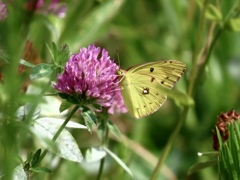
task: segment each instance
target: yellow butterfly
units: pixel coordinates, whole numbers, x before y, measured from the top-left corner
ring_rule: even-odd
[[[159,61],[147,63],[142,64],[134,66],[126,70],[120,70],[120,81],[121,93],[124,100],[125,105],[131,115],[136,118],[140,118],[151,114],[158,110],[167,98],[167,91],[164,91],[164,89],[168,90],[172,89],[174,85],[180,78],[184,72],[186,68],[185,64],[179,61],[173,60],[167,60],[165,61]]]

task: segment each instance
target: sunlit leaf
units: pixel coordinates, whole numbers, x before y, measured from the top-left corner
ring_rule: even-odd
[[[51,148],[48,147],[49,151],[58,155],[66,159],[77,162],[81,162],[83,159],[83,157],[75,140],[69,132],[65,129],[63,129],[63,130],[59,136],[56,141],[57,147],[58,145],[58,150],[56,151],[55,149]],[[40,137],[40,140],[42,139],[41,137],[44,137],[49,139],[50,141],[56,133],[60,127],[60,125],[53,124],[43,121],[37,121],[34,125],[33,133]]]
[[[117,126],[110,121],[109,122],[108,120],[107,125],[109,129],[113,134],[119,138],[121,137],[121,134]]]
[[[55,125],[60,126],[64,123],[65,119],[58,118],[42,117],[44,118],[40,118],[36,120],[39,123],[44,123],[51,124]],[[66,124],[67,129],[68,128],[72,128],[83,129],[87,129],[87,127],[83,125],[76,122],[70,121]]]
[[[30,75],[30,79],[33,80],[38,79],[43,77],[47,77],[50,76],[53,71],[52,69],[52,65],[50,64],[37,64],[39,65],[35,65],[31,70]]]
[[[34,106],[30,104],[25,104],[27,105],[21,106],[17,109],[16,116],[19,120],[21,120],[25,117],[28,116],[31,111],[33,111]],[[41,111],[39,107],[37,107],[36,109],[35,107],[32,117],[32,119],[36,119],[40,114]]]
[[[13,175],[13,180],[27,180],[27,177],[22,165],[18,165],[14,170]]]
[[[98,161],[104,157],[106,156],[106,152],[101,148],[96,148],[92,147],[92,148],[87,149],[85,157],[86,162],[93,162]]]
[[[35,66],[35,65],[23,59],[20,59],[19,63],[27,67],[31,67],[31,68]]]

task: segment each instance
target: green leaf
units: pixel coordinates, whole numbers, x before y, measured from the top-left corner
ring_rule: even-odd
[[[220,149],[223,144],[222,138],[219,131],[217,126],[215,126],[217,134],[219,145],[219,147]]]
[[[222,14],[220,10],[215,6],[214,5],[209,3],[207,6],[207,8],[205,13],[205,17],[210,20],[217,22],[221,21],[222,19]],[[200,8],[201,9],[203,9],[203,1],[201,0],[195,0]]]
[[[57,59],[58,54],[58,50],[57,46],[53,41],[52,43],[52,48],[53,60]]]
[[[229,145],[229,148],[231,155],[233,158],[234,164],[233,162],[234,168],[235,170],[239,172],[240,172],[239,161],[238,163],[239,146],[238,148],[239,142],[235,141],[237,140],[236,138],[234,124],[236,123],[230,123],[229,126],[229,139],[227,144]]]
[[[70,52],[69,48],[67,44],[65,44],[62,46],[58,48],[57,47],[55,43],[53,41],[52,44],[51,49],[47,44],[47,47],[52,57],[53,61],[56,66],[60,66],[63,70],[63,68],[68,60],[70,56]]]
[[[60,113],[66,110],[72,106],[72,104],[67,101],[63,101],[60,106],[59,109]]]
[[[218,8],[212,4],[208,4],[205,15],[207,19],[208,18],[210,20],[218,22],[222,20],[222,15]]]
[[[41,154],[41,149],[38,149],[34,154],[31,161],[31,167],[35,167],[35,166],[37,163]]]
[[[58,93],[58,94],[61,98],[66,100],[70,103],[75,104],[79,104],[79,103],[78,99],[71,95],[69,95],[65,93]]]
[[[100,111],[101,113],[102,109],[102,106],[98,104],[90,104],[89,106],[95,110]]]
[[[32,158],[33,154],[33,152],[31,151],[29,152],[28,153],[26,162],[30,162]]]
[[[55,56],[54,63],[59,66],[64,67],[70,56],[70,52],[69,48],[67,44],[64,44],[64,45],[58,48],[58,53],[56,58]]]
[[[190,167],[187,173],[188,176],[192,174],[193,173],[206,168],[216,165],[218,162],[217,158],[216,160],[212,160],[203,162],[199,162],[195,164]]]
[[[221,145],[220,144],[219,155],[220,153],[219,160],[220,158],[219,164],[219,168],[220,176],[223,178],[227,177],[227,179],[232,179],[237,180],[239,176],[238,174],[240,171],[240,166],[239,162],[240,162],[239,148],[240,144],[239,146],[240,141],[239,143],[238,139],[239,131],[236,122],[231,122],[233,123],[229,123],[228,128],[229,136],[228,140]]]
[[[30,169],[32,172],[41,173],[51,173],[53,172],[49,169],[45,167],[33,167],[35,168],[31,167]]]
[[[229,169],[227,169],[229,173],[230,176],[230,173],[232,177],[234,172],[234,163],[232,155],[230,150],[228,146],[227,147],[226,143],[224,147],[226,147],[225,160],[227,163],[227,168]],[[234,178],[230,178],[232,179]]]
[[[46,46],[53,60],[54,58],[54,53],[52,49],[53,49],[53,46],[51,49],[50,47],[46,42]],[[54,44],[56,46],[54,42],[52,42],[52,47],[53,45]]]
[[[53,71],[52,69],[52,65],[48,64],[37,64],[39,65],[35,65],[31,70],[30,75],[30,79],[33,80],[38,79],[44,77],[50,76]]]
[[[235,129],[237,142],[240,142],[240,130],[239,129],[240,123],[239,123],[240,121],[238,120],[239,122],[237,123],[235,125]]]
[[[118,163],[131,177],[133,176],[131,171],[121,159],[107,148],[105,147],[102,148]]]
[[[82,116],[85,122],[85,124],[87,127],[88,131],[92,132],[92,127],[93,125],[97,125],[96,123],[97,119],[95,113],[89,109],[87,108],[82,108]]]
[[[226,28],[231,31],[238,32],[240,31],[240,18],[233,18],[229,20],[226,24]]]
[[[113,134],[119,138],[121,137],[121,134],[117,126],[110,121],[109,122],[108,120],[107,125],[109,129]]]
[[[229,143],[229,149],[233,158],[234,164],[233,162],[234,168],[233,166],[234,170],[234,171],[239,172],[240,172],[240,160],[239,162],[240,158],[239,151],[240,142],[238,141],[237,134],[240,133],[236,131],[238,131],[237,125],[238,127],[237,122],[234,122],[229,124],[229,140],[228,145]]]

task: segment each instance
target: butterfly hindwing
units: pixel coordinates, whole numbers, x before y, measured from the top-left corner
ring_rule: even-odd
[[[185,70],[185,65],[181,62],[173,60],[167,61],[159,61],[150,63],[146,63],[141,65],[135,66],[129,69],[123,74],[123,78],[120,84],[122,88],[122,94],[126,107],[131,115],[137,118],[143,117],[148,115],[154,112],[159,109],[162,104],[163,104],[167,97],[166,91],[165,93],[163,88],[171,89],[174,85],[179,79]]]

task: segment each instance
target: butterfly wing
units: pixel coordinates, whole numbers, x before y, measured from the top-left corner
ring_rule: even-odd
[[[148,63],[143,64],[132,67],[126,71],[120,84],[122,88],[122,94],[126,107],[131,115],[136,118],[140,118],[148,115],[158,110],[167,98],[167,93],[163,89],[171,89],[174,85],[179,79],[187,67],[182,62],[174,60],[169,60],[167,61],[160,61]]]

